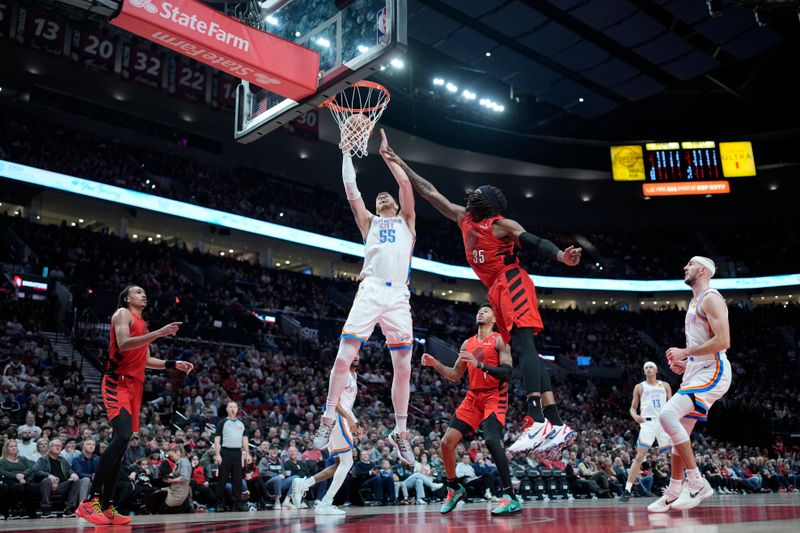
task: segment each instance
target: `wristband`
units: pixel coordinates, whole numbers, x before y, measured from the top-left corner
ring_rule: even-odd
[[[169,360],[165,360],[165,369],[167,369],[171,370],[176,368],[176,360],[171,360],[167,359]]]

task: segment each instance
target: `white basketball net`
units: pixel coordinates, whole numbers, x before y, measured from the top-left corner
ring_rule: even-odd
[[[390,100],[390,94],[386,88],[374,82],[360,81],[355,83],[334,97],[322,104],[330,109],[333,116],[340,128],[341,136],[339,146],[343,153],[348,153],[352,156],[363,157],[367,155],[368,142],[374,127]]]

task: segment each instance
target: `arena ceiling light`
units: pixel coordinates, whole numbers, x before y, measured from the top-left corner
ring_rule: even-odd
[[[436,86],[444,86],[445,84],[445,80],[441,78],[434,78],[433,81],[433,85]]]
[[[17,181],[159,213],[299,244],[357,257],[364,258],[364,245],[328,236],[153,195],[7,161],[0,159],[0,176]],[[654,292],[686,292],[687,288],[682,279],[664,280],[626,280],[532,275],[532,279],[538,287],[552,289],[588,290],[592,291],[649,293]],[[712,286],[721,290],[747,290],[800,285],[800,273],[775,276],[715,279]],[[472,280],[478,279],[470,267],[412,257],[411,269],[449,278]]]
[[[446,87],[447,91],[451,93],[456,93],[458,90],[458,86],[452,83],[453,82],[448,82],[445,87]]]
[[[394,68],[399,70],[404,68],[405,64],[403,60],[399,58],[395,58],[390,61],[390,65]]]

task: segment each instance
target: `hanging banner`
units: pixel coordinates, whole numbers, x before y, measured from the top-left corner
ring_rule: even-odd
[[[251,27],[234,18],[225,15],[194,0],[124,0],[120,13],[109,22],[117,26],[183,55],[261,87],[265,87],[287,98],[300,100],[314,93],[317,89],[319,70],[319,53]]]

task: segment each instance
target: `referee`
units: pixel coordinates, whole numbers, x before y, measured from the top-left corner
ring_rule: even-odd
[[[248,440],[244,433],[245,427],[243,423],[237,419],[238,405],[235,401],[228,401],[226,408],[228,417],[218,422],[214,439],[215,462],[220,465],[217,489],[217,495],[220,502],[225,502],[225,486],[230,477],[234,509],[241,509],[242,505],[243,459],[243,452],[245,459],[249,458]]]

